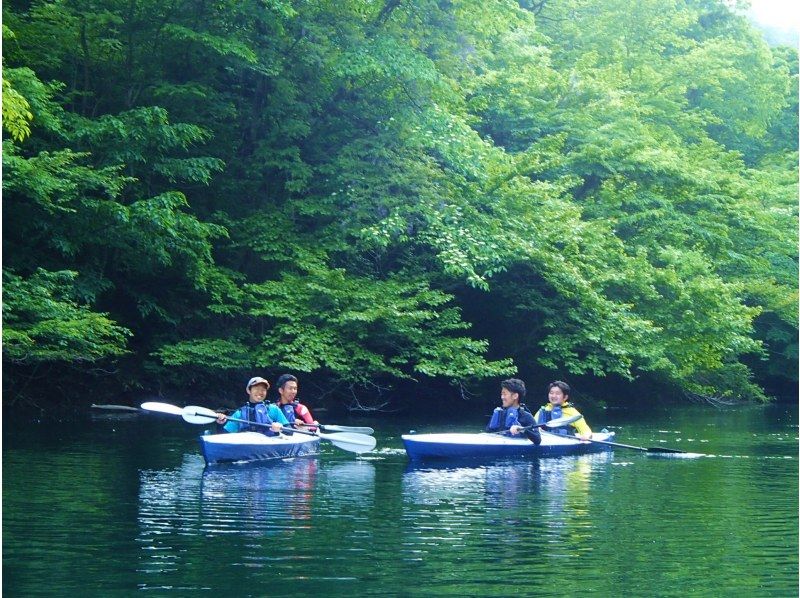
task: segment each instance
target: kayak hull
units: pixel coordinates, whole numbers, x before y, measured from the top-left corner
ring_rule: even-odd
[[[515,438],[498,434],[486,433],[469,434],[465,433],[442,433],[438,434],[406,434],[401,437],[410,460],[450,459],[537,458],[554,456],[577,455],[609,451],[614,447],[596,443],[582,441],[555,434],[542,433],[542,444],[536,445],[526,438]],[[594,434],[593,439],[611,442],[615,436],[614,432]]]
[[[306,435],[295,434],[291,435],[269,436],[256,432],[241,432],[237,433],[212,434],[200,436],[200,443],[203,456],[208,465],[223,463],[258,461],[315,455],[319,453],[320,438]]]

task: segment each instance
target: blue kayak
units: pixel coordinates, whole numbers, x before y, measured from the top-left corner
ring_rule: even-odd
[[[542,433],[542,443],[537,446],[525,437],[513,437],[490,433],[439,433],[435,434],[406,434],[401,437],[410,460],[437,459],[465,459],[519,457],[535,458],[553,456],[578,455],[612,450],[610,446],[593,442],[581,441],[572,437],[546,433]],[[593,434],[593,439],[609,442],[614,440],[615,432],[602,432]]]
[[[285,435],[271,436],[256,432],[241,432],[237,433],[212,434],[200,436],[200,441],[202,453],[207,464],[256,461],[315,455],[319,453],[320,438],[313,436],[294,434],[290,436]]]

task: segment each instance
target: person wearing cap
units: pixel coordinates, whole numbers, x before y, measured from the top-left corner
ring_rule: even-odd
[[[298,401],[296,397],[298,392],[298,380],[293,374],[283,374],[276,380],[276,386],[279,396],[277,403],[278,408],[282,411],[288,422],[296,427],[302,427],[309,426],[310,430],[314,431],[319,424],[313,417],[307,407]]]
[[[253,377],[248,382],[246,388],[249,399],[247,403],[232,414],[229,418],[245,420],[257,425],[234,421],[227,421],[229,417],[222,413],[218,413],[217,423],[221,425],[226,432],[256,431],[272,436],[279,434],[284,426],[290,425],[278,406],[268,404],[264,402],[270,387],[269,381],[261,377]]]
[[[571,390],[569,385],[562,381],[554,381],[548,385],[548,403],[540,408],[535,415],[536,424],[544,424],[553,419],[581,415],[579,411],[569,402],[569,398]],[[593,432],[582,417],[568,426],[554,428],[548,432],[563,435],[575,435],[584,440],[590,440]]]
[[[486,428],[486,432],[500,432],[508,435],[515,436],[524,433],[526,437],[537,445],[541,443],[541,436],[538,429],[524,429],[535,423],[533,416],[522,401],[526,393],[525,383],[521,379],[511,378],[501,382],[501,391],[500,395],[502,406],[495,408],[490,421]]]

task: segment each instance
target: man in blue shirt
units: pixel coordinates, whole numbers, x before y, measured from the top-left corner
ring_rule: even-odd
[[[284,415],[277,406],[264,403],[270,384],[266,379],[259,377],[254,377],[249,380],[246,389],[249,399],[247,404],[240,408],[231,415],[231,419],[240,419],[245,420],[254,424],[232,421],[227,421],[229,417],[222,413],[218,414],[217,423],[223,426],[224,430],[228,432],[257,431],[272,436],[279,434],[284,426],[290,425]]]

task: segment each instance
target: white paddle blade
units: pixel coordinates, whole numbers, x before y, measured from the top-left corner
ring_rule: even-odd
[[[562,427],[570,424],[582,418],[582,415],[574,415],[572,416],[567,416],[551,420],[547,422],[546,427],[551,428],[558,427]]]
[[[183,409],[174,405],[158,402],[145,402],[140,405],[141,409],[151,411],[181,416],[183,413]]]
[[[325,432],[330,432],[335,433],[340,432],[344,433],[345,432],[365,434],[369,435],[374,434],[374,429],[370,427],[334,425],[321,424],[319,427]]]
[[[377,442],[375,438],[364,434],[348,433],[336,433],[332,434],[319,435],[324,439],[329,441],[336,446],[344,450],[360,454],[371,451],[375,448]]]
[[[193,424],[207,424],[217,420],[218,414],[212,410],[203,407],[195,406],[187,406],[181,410],[181,414],[184,420]]]

